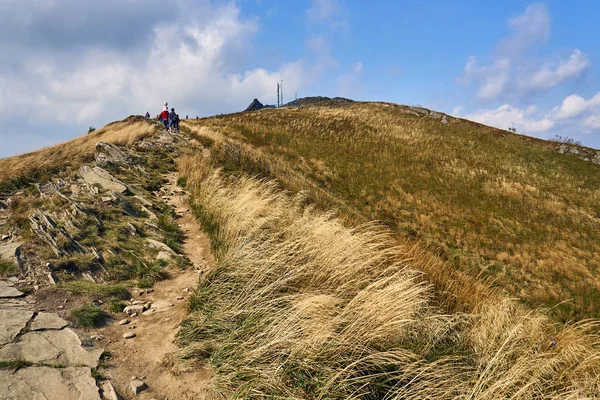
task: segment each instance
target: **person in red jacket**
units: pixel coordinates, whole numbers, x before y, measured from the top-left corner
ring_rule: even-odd
[[[165,127],[165,129],[168,129],[169,118],[169,114],[168,110],[163,110],[160,115],[160,116]]]

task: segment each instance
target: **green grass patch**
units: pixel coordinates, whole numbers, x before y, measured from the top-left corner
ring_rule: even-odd
[[[107,314],[99,308],[95,306],[91,305],[87,305],[71,310],[71,318],[81,327],[89,328],[101,326],[104,322]]]
[[[113,312],[114,313],[118,313],[123,312],[124,308],[127,307],[127,303],[125,301],[119,300],[115,300],[117,301],[112,301],[109,306],[109,311]]]
[[[28,362],[24,360],[12,360],[8,361],[0,361],[0,369],[11,370],[15,370],[15,371],[26,365],[28,365]]]
[[[84,280],[73,280],[75,281],[65,282],[60,284],[55,287],[58,290],[63,290],[67,292],[79,295],[87,295],[96,298],[109,298],[126,299],[130,298],[130,294],[125,286],[120,284],[102,284]]]
[[[163,242],[172,249],[177,252],[181,252],[181,248],[180,245],[183,241],[185,236],[179,227],[179,225],[175,222],[171,216],[165,213],[159,216],[157,224],[163,232]]]

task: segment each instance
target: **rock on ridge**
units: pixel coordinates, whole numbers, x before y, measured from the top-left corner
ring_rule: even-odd
[[[131,159],[127,152],[118,146],[110,143],[98,142],[96,145],[96,151],[94,156],[96,164],[99,166],[111,165],[115,166],[131,162]]]
[[[102,168],[97,166],[93,167],[93,168],[87,165],[83,165],[79,170],[79,173],[84,180],[85,181],[90,184],[98,184],[105,189],[115,193],[125,193],[127,189],[126,185],[121,181],[113,177],[112,175]]]

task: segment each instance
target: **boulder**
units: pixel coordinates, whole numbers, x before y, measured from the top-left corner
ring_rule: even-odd
[[[124,308],[123,312],[129,315],[131,315],[135,313],[140,314],[144,311],[145,311],[144,306],[144,304],[140,304],[138,305],[134,305],[128,306]]]
[[[95,380],[92,376],[90,368],[80,367],[54,368],[50,367],[27,367],[16,371],[6,370],[0,370],[0,399],[23,400],[37,399],[52,400],[101,400]]]
[[[130,163],[131,159],[125,150],[118,146],[110,143],[98,142],[96,145],[95,159],[96,165],[101,166],[111,165],[116,166],[123,164]]]
[[[146,242],[148,246],[149,247],[169,254],[176,255],[177,253],[172,249],[165,244],[161,242],[151,239],[147,239]]]
[[[127,192],[127,188],[125,184],[119,180],[115,178],[109,173],[101,167],[96,166],[92,168],[87,165],[83,165],[79,170],[79,174],[84,180],[86,182],[92,185],[97,184],[109,191],[115,193],[123,193]]]

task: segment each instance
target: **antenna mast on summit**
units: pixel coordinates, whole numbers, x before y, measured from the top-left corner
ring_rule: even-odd
[[[277,86],[277,107],[280,107],[280,84],[278,81]]]
[[[281,101],[281,106],[285,105],[284,104],[283,97],[283,81],[282,79],[280,85]]]

